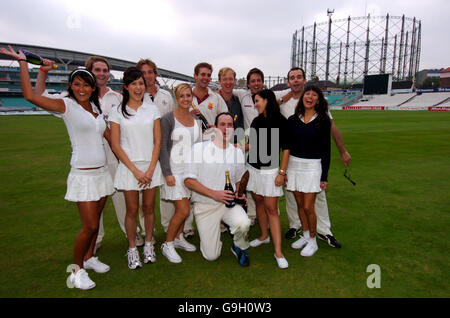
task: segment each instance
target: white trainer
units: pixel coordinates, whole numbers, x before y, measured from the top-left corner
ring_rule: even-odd
[[[173,243],[175,249],[176,248],[181,249],[189,252],[193,252],[196,251],[196,247],[192,244],[186,241],[186,240],[184,237],[183,233],[180,234],[180,239],[176,238],[175,238]]]
[[[317,252],[318,248],[315,236],[314,238],[309,239],[307,244],[305,248],[303,248],[300,254],[302,256],[306,257],[310,257],[314,255]]]
[[[109,271],[110,269],[111,268],[107,265],[99,261],[98,259],[99,258],[94,256],[89,259],[83,262],[83,265],[84,269],[91,269],[95,271],[97,273],[105,273]]]
[[[76,273],[71,272],[70,279],[71,283],[78,289],[87,290],[94,288],[96,285],[89,277],[87,272],[83,269],[79,269]]]
[[[143,254],[144,256],[144,263],[152,263],[156,262],[156,256],[154,248],[154,245],[151,243],[145,243],[144,248]]]
[[[142,264],[140,259],[138,250],[137,249],[133,250],[132,249],[128,249],[127,253],[128,261],[128,265],[129,269],[133,269],[131,270],[137,269],[142,267]]]
[[[268,236],[265,240],[261,241],[258,238],[251,241],[249,244],[251,247],[257,247],[263,244],[266,244],[270,243],[270,236]]]
[[[176,251],[174,246],[174,242],[166,242],[161,245],[162,253],[169,261],[169,262],[176,263],[181,263],[182,261],[181,257],[180,257]]]
[[[300,239],[297,240],[291,244],[291,247],[294,249],[299,249],[303,247],[308,244],[308,239],[303,236],[301,236]]]
[[[279,268],[284,269],[289,267],[287,266],[289,266],[287,261],[285,257],[284,256],[280,258],[276,257],[275,253],[274,256],[277,262]]]

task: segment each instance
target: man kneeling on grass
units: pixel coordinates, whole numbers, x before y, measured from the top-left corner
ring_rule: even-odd
[[[216,260],[220,256],[222,247],[220,223],[222,221],[230,227],[230,233],[234,235],[233,244],[231,250],[237,258],[240,265],[245,266],[249,265],[247,234],[250,226],[250,220],[242,207],[234,202],[236,194],[228,190],[224,190],[226,182],[226,171],[229,171],[229,179],[236,190],[245,171],[245,158],[242,150],[233,146],[230,141],[234,133],[234,122],[231,113],[220,113],[215,120],[215,139],[195,144],[192,148],[191,159],[185,170],[185,185],[193,191],[191,200],[194,204],[194,214],[200,239],[200,249],[204,258],[210,261]],[[246,200],[245,195],[241,199]]]

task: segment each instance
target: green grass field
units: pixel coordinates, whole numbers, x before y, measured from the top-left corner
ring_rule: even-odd
[[[63,121],[51,116],[0,116],[0,297],[273,297],[450,297],[449,241],[446,236],[450,223],[449,181],[450,177],[450,112],[334,111],[333,115],[353,159],[352,176],[358,185],[352,186],[343,176],[344,169],[334,145],[327,194],[333,232],[343,245],[343,249],[334,249],[319,240],[319,251],[311,258],[302,258],[297,251],[290,248],[291,241],[283,240],[284,253],[290,265],[287,270],[279,270],[273,257],[273,247],[269,244],[250,250],[251,267],[241,268],[230,251],[231,240],[227,232],[222,235],[223,246],[222,255],[215,263],[204,260],[199,251],[194,253],[180,252],[184,261],[180,264],[170,264],[158,249],[165,237],[159,222],[159,207],[157,207],[157,262],[134,272],[128,269],[126,256],[127,242],[118,225],[111,201],[107,205],[104,212],[105,237],[98,253],[101,259],[112,267],[108,274],[89,273],[98,286],[87,292],[66,287],[66,267],[72,263],[73,243],[81,225],[76,206],[64,200],[66,178],[68,173],[71,149]],[[369,264],[378,264],[381,270],[381,288],[368,288],[366,282],[371,273],[365,272]],[[280,204],[283,233],[289,228],[282,198]],[[251,228],[249,238],[253,239],[260,233],[257,225]],[[198,235],[191,240],[198,247]]]

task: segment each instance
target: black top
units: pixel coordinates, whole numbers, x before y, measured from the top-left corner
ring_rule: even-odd
[[[298,116],[293,115],[288,118],[288,149],[290,149],[290,155],[298,158],[311,159],[321,159],[322,170],[321,181],[327,181],[328,177],[328,172],[330,164],[331,138],[331,120],[328,125],[324,122],[319,123],[318,117],[306,124],[301,120],[300,120]]]
[[[279,113],[277,118],[269,120],[262,114],[260,114],[251,122],[249,138],[248,142],[250,146],[247,162],[253,167],[259,170],[263,168],[268,169],[279,167],[280,149],[288,149],[286,144],[287,138],[287,120]]]

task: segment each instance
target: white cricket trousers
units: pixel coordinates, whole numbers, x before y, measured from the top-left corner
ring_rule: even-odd
[[[204,258],[210,261],[214,261],[220,256],[222,247],[220,223],[222,221],[230,227],[230,231],[234,236],[234,245],[244,250],[249,248],[249,243],[247,239],[247,234],[250,227],[250,220],[249,218],[241,206],[237,204],[232,208],[228,208],[222,203],[194,203],[194,214],[200,239],[200,249]]]
[[[331,224],[329,216],[326,195],[325,191],[321,191],[316,195],[315,206],[314,206],[317,219],[317,232],[324,235],[332,235],[331,228]],[[295,198],[294,193],[285,189],[286,206],[286,210],[289,222],[289,228],[293,228],[298,229],[301,227],[301,222],[299,218],[298,213],[297,204]]]

